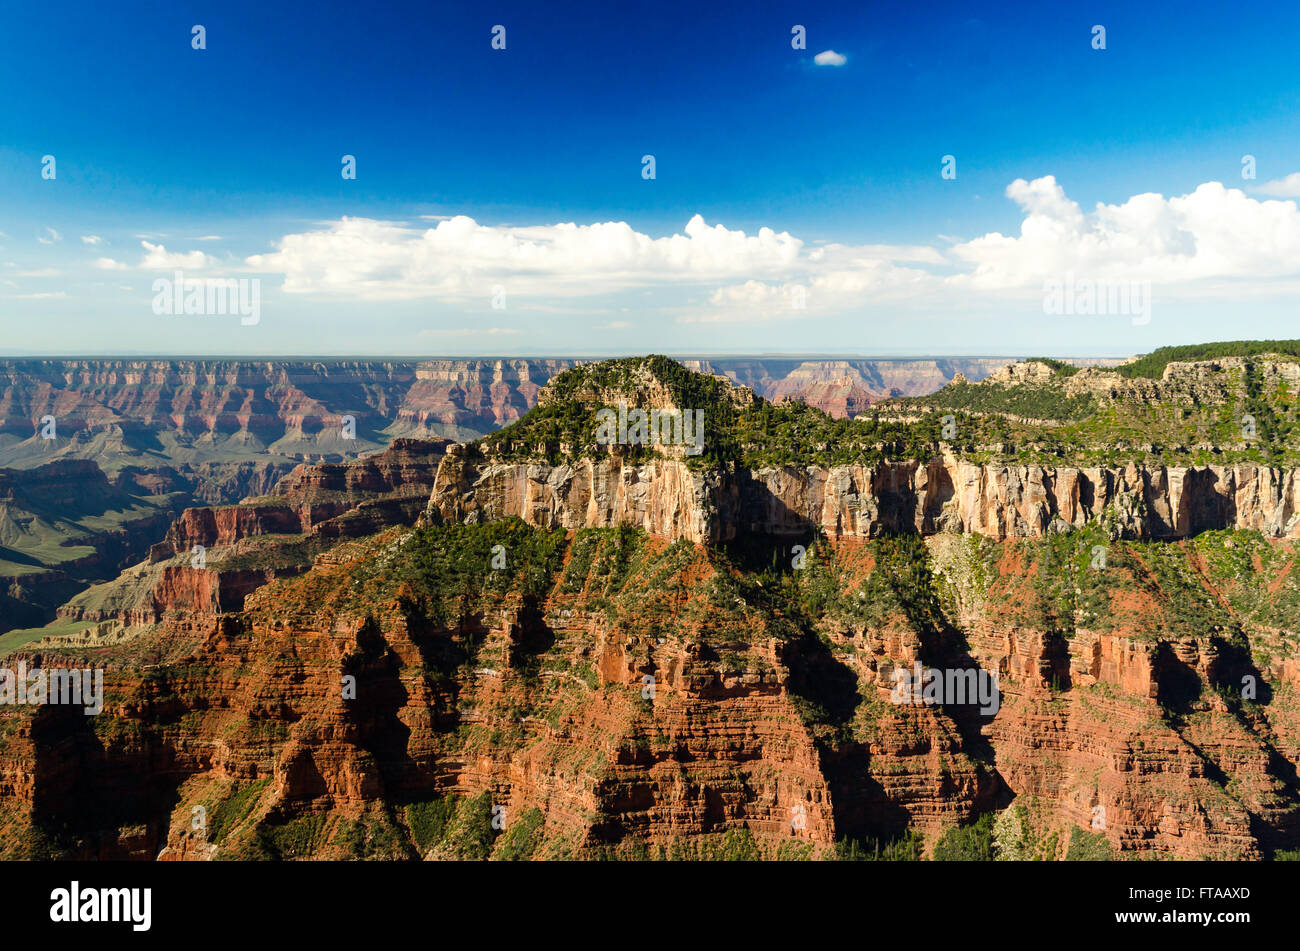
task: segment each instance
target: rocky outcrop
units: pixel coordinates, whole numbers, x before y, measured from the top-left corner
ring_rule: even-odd
[[[684,462],[662,459],[630,466],[615,454],[564,465],[478,462],[457,448],[447,456],[429,502],[428,517],[466,522],[517,516],[532,524],[572,529],[627,524],[653,533],[702,541],[726,540],[745,533],[794,535],[817,529],[831,538],[872,537],[888,532],[973,533],[997,539],[1040,536],[1101,519],[1118,538],[1177,539],[1216,529],[1255,529],[1270,537],[1300,537],[1300,479],[1297,472],[1252,465],[1193,468],[1131,465],[1116,469],[968,464],[954,460],[880,465],[765,469],[735,475],[691,468]]]
[[[310,504],[322,498],[339,498],[353,502],[396,493],[415,495],[434,484],[441,455],[452,442],[444,439],[434,440],[396,439],[384,451],[354,462],[301,465],[279,482],[269,495],[290,504]]]
[[[1155,403],[1185,407],[1232,403],[1248,366],[1260,376],[1260,390],[1271,392],[1281,389],[1293,391],[1300,382],[1300,363],[1274,354],[1262,354],[1252,357],[1228,357],[1190,362],[1172,361],[1166,365],[1159,379],[1138,377],[1127,378],[1112,370],[1089,366],[1063,381],[1062,390],[1066,395],[1089,393],[1106,403],[1143,405]],[[1030,381],[1034,376],[1041,382],[1044,363],[1028,363],[1005,368],[991,376],[987,382],[1013,383]]]
[[[282,479],[269,495],[236,505],[187,509],[172,523],[163,541],[154,546],[149,556],[153,562],[190,554],[197,545],[207,550],[232,546],[244,539],[261,536],[311,534],[349,514],[355,516],[345,527],[335,524],[329,533],[333,538],[358,537],[413,518],[435,484],[443,451],[452,444],[445,440],[398,439],[385,451],[354,462],[300,465]]]
[[[1100,519],[1111,527],[1117,538],[1176,539],[1215,529],[1255,529],[1271,537],[1296,537],[1300,532],[1300,482],[1295,471],[1251,465],[1193,468],[1131,465],[1117,469],[969,464],[950,460],[920,465],[759,470],[741,490],[741,498],[752,501],[747,522],[762,531],[779,534],[815,526],[831,537],[878,535],[885,531],[971,533],[999,539],[1038,536]]]
[[[683,461],[659,460],[643,464],[625,464],[620,456],[583,460],[575,465],[511,464],[479,465],[467,459],[464,447],[452,447],[441,466],[426,511],[426,520],[448,520],[472,524],[517,516],[534,525],[573,529],[627,524],[655,534],[701,541],[709,541],[717,527],[711,514],[721,481],[717,473],[692,470]]]

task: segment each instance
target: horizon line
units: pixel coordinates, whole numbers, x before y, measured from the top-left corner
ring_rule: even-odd
[[[88,352],[30,352],[0,353],[0,361],[42,360],[110,360],[133,359],[151,360],[310,361],[335,360],[383,360],[409,362],[444,360],[603,360],[635,358],[659,354],[673,359],[716,360],[754,359],[771,360],[944,360],[1053,358],[1087,360],[1111,360],[1132,358],[1141,355],[1134,352],[1046,354],[1040,351],[951,353],[919,351],[913,352],[773,352],[637,351],[598,353],[519,353],[445,354],[343,353],[314,354],[292,353],[222,353],[206,354],[162,351],[156,352],[120,351]]]

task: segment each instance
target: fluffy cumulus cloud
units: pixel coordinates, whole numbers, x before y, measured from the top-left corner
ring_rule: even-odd
[[[779,275],[798,263],[802,241],[764,227],[755,236],[708,224],[696,214],[681,233],[655,239],[637,231],[625,222],[514,227],[487,226],[460,215],[424,229],[373,219],[345,218],[320,230],[285,236],[274,253],[251,256],[247,262],[252,269],[283,274],[285,291],[375,298],[462,297],[489,294],[498,283],[512,293],[575,296],[672,281],[719,281],[753,275]]]
[[[1050,175],[1033,181],[1015,180],[1005,193],[1020,206],[1024,215],[1019,237],[992,233],[952,247],[950,255],[970,270],[949,279],[957,285],[992,290],[1029,286],[1070,273],[1097,280],[1146,280],[1163,285],[1214,279],[1284,277],[1300,274],[1300,214],[1294,201],[1257,200],[1217,182],[1204,183],[1188,195],[1168,198],[1152,193],[1137,195],[1118,205],[1100,203],[1086,214]]]
[[[570,308],[577,298],[644,288],[679,297],[673,312],[682,322],[720,322],[801,317],[863,310],[882,302],[907,301],[940,307],[964,307],[974,300],[1041,292],[1044,282],[1066,279],[1147,280],[1168,290],[1199,294],[1206,285],[1248,281],[1252,290],[1268,289],[1271,279],[1300,278],[1300,214],[1294,201],[1262,200],[1212,181],[1183,196],[1136,195],[1119,204],[1100,203],[1086,212],[1052,176],[1010,183],[1005,194],[1022,209],[1019,234],[988,233],[965,242],[924,245],[810,245],[788,233],[765,228],[751,234],[693,216],[681,232],[654,238],[624,222],[570,223],[516,227],[486,225],[464,216],[440,219],[432,226],[349,217],[279,239],[273,252],[251,256],[245,263],[254,272],[282,275],[285,292],[348,299],[487,299],[500,289],[539,308]],[[173,255],[144,241],[147,260],[162,266],[201,267],[203,254]]]
[[[847,62],[847,58],[843,55],[833,50],[826,50],[819,53],[814,56],[814,63],[819,66],[842,66]]]

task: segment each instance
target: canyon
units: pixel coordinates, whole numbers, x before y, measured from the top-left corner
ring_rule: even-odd
[[[554,375],[579,364],[573,359],[517,358],[397,360],[215,359],[140,358],[0,359],[0,468],[0,565],[0,633],[51,621],[59,604],[94,581],[103,580],[140,553],[141,539],[191,504],[221,505],[266,495],[301,462],[341,462],[377,452],[397,439],[472,439],[516,421],[536,404],[540,390]],[[810,400],[840,415],[859,412],[883,397],[928,392],[960,374],[978,380],[1006,362],[995,358],[888,360],[741,359],[689,361],[700,371],[740,380],[773,398]],[[102,491],[88,482],[101,478],[81,462],[97,468],[114,488],[135,496],[132,503],[110,510],[99,533],[90,522],[43,516],[22,507],[23,481],[35,486],[72,477],[79,498]],[[76,544],[102,550],[101,555],[69,558],[63,549]]]
[[[1295,470],[1258,463],[1088,466],[973,462],[939,445],[928,459],[775,466],[691,461],[672,451],[637,455],[618,445],[561,462],[515,457],[534,429],[494,441],[404,438],[363,459],[298,465],[270,491],[235,504],[190,506],[138,563],[70,598],[47,633],[12,650],[3,663],[106,669],[106,714],[88,718],[57,707],[0,710],[0,849],[7,855],[91,858],[813,858],[946,856],[961,834],[1015,820],[1024,834],[995,840],[1035,858],[1270,858],[1300,847],[1299,586]],[[995,674],[1001,694],[995,713],[961,702],[898,703],[894,685],[913,666]],[[603,371],[535,395],[543,423],[620,394]],[[713,376],[657,379],[638,363],[629,402],[658,406]],[[769,411],[765,402],[726,383],[708,418]]]
[[[506,358],[403,360],[30,359],[0,359],[0,465],[30,466],[57,454],[97,453],[102,465],[108,455],[132,456],[167,437],[197,457],[259,453],[310,456],[356,454],[398,436],[436,436],[468,440],[515,421],[535,405],[539,390],[556,374],[580,363],[572,359]],[[802,399],[840,416],[889,396],[920,395],[941,388],[959,373],[975,381],[1006,365],[1007,358],[980,357],[947,359],[807,360],[748,358],[687,359],[683,364],[700,372],[723,375],[769,399]],[[356,418],[358,444],[349,447],[332,431],[345,413]],[[57,420],[59,437],[52,448],[39,439],[40,419],[48,414]],[[91,445],[99,431],[110,431],[117,440]]]

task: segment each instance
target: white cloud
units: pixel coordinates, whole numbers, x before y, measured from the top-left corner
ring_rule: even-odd
[[[67,298],[66,292],[59,291],[57,292],[46,292],[11,295],[16,299],[52,299]]]
[[[57,269],[48,267],[39,269],[19,271],[14,272],[14,276],[28,278],[47,278],[60,276],[62,272]]]
[[[38,236],[37,241],[42,244],[50,245],[62,240],[62,236],[59,232],[52,228],[45,228],[46,236]]]
[[[147,269],[161,270],[172,269],[198,269],[208,266],[209,258],[202,252],[196,250],[187,253],[183,252],[168,252],[164,246],[152,244],[146,240],[142,240],[141,245],[146,251],[140,266]]]
[[[776,283],[767,283],[755,280],[719,288],[709,296],[710,310],[691,310],[678,317],[678,323],[738,323],[754,320],[794,320],[825,313],[866,306],[888,299],[899,299],[941,289],[941,279],[924,270],[897,266],[889,261],[855,258],[850,266],[807,275],[805,279]]]
[[[392,222],[347,217],[321,230],[284,236],[275,252],[246,259],[253,270],[285,274],[284,291],[366,298],[460,298],[489,295],[498,283],[511,293],[577,296],[675,280],[699,283],[760,274],[779,274],[797,263],[802,241],[764,227],[755,235],[706,224],[698,214],[687,223],[683,233],[653,239],[623,222],[505,227],[481,225],[469,217],[457,216],[422,231]]]
[[[1084,213],[1051,175],[1029,182],[1018,178],[1005,191],[1025,211],[1019,238],[993,232],[951,248],[952,256],[972,269],[949,279],[954,284],[984,289],[1027,287],[1073,272],[1093,279],[1140,280],[1169,284],[1216,278],[1266,278],[1300,274],[1300,211],[1294,201],[1259,201],[1215,181],[1203,184],[1190,194],[1167,199],[1156,193],[1139,194],[1118,205],[1098,203],[1093,213]]]
[[[1182,196],[1142,194],[1084,211],[1051,176],[1011,182],[1005,193],[1022,211],[1018,234],[990,232],[966,241],[936,238],[933,245],[815,244],[767,227],[750,234],[693,216],[681,232],[654,238],[622,222],[517,226],[481,224],[465,216],[446,217],[434,226],[349,217],[280,238],[274,252],[248,257],[246,266],[259,273],[282,274],[284,292],[360,300],[488,301],[498,285],[532,311],[574,314],[584,307],[582,298],[637,290],[639,307],[648,304],[685,323],[805,319],[829,314],[870,312],[877,304],[896,303],[961,311],[1016,299],[1068,275],[1095,280],[1149,280],[1167,296],[1278,293],[1283,279],[1300,280],[1300,212],[1295,201],[1261,200],[1215,181]],[[188,267],[199,252],[175,256],[146,243],[145,248],[171,268],[180,257]],[[440,331],[431,335],[461,335],[470,331]],[[616,322],[598,329],[621,329]]]
[[[815,64],[819,66],[843,66],[847,60],[845,56],[833,50],[826,50],[815,55],[814,60]]]
[[[102,270],[123,270],[127,269],[128,265],[110,258],[102,257],[97,259],[93,262],[93,266]]]
[[[1254,190],[1260,193],[1281,198],[1300,198],[1300,172],[1294,172],[1284,178],[1263,183]]]
[[[104,239],[97,235],[83,235],[80,239],[85,245],[97,246],[104,243]]]

